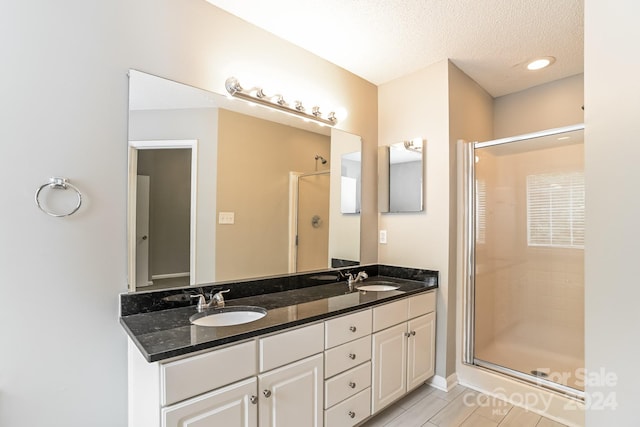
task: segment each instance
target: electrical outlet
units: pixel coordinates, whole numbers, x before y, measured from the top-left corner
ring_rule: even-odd
[[[387,230],[380,230],[379,233],[379,243],[382,244],[387,244]]]

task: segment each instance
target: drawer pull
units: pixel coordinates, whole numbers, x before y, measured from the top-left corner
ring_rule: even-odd
[[[265,390],[264,389],[263,394],[266,398],[269,398],[271,395],[272,394],[270,390]]]
[[[250,398],[250,402],[253,404],[257,404],[257,396],[253,395]]]
[[[349,382],[349,384],[348,384],[350,388],[355,389],[356,387],[356,383],[354,382]]]
[[[347,356],[351,359],[354,360],[356,359],[356,355],[353,353],[351,353]]]
[[[356,415],[355,412],[351,411],[349,411],[348,415],[350,416],[348,417],[355,418]]]
[[[350,326],[349,329],[350,331],[355,333],[357,330],[356,326]]]

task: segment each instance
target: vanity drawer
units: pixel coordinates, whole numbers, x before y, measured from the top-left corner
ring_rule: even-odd
[[[329,378],[339,373],[347,370],[371,359],[371,335],[367,336],[354,341],[349,342],[329,350],[325,351],[325,378]]]
[[[354,396],[325,411],[325,426],[336,427],[350,427],[355,425],[370,416],[371,388],[367,388]]]
[[[404,299],[373,308],[373,333],[387,328],[407,320],[409,299]]]
[[[325,348],[331,348],[362,337],[371,334],[372,324],[372,318],[371,309],[329,320],[325,322]]]
[[[436,295],[434,291],[422,294],[409,298],[409,319],[411,319],[434,311],[436,306]]]
[[[363,364],[325,381],[325,408],[328,408],[371,386],[371,362],[367,362]]]
[[[248,377],[256,375],[256,341],[250,341],[232,346],[160,365],[161,391],[161,405],[166,406],[229,384]]]
[[[324,323],[319,323],[260,339],[259,344],[260,351],[259,362],[260,372],[264,372],[324,351]]]

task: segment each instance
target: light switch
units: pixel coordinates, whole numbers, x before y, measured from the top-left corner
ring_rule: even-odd
[[[219,224],[234,224],[235,220],[235,213],[233,212],[219,212]]]
[[[380,230],[379,233],[379,243],[382,244],[387,244],[387,230]]]

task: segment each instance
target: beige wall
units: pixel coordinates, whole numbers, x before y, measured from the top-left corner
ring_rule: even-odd
[[[618,406],[594,406],[586,415],[586,427],[613,426],[631,426],[638,424],[638,403],[640,399],[640,389],[638,385],[638,356],[640,349],[637,331],[637,310],[640,293],[638,282],[638,254],[640,206],[638,195],[640,147],[638,140],[640,133],[640,78],[639,62],[636,54],[640,31],[637,19],[637,3],[630,0],[607,2],[596,0],[585,0],[585,166],[587,195],[586,216],[585,280],[586,356],[586,370],[595,373],[603,371],[616,377],[607,384],[602,375],[596,377],[602,380],[586,386],[591,398],[604,397]]]
[[[455,372],[455,304],[456,194],[452,189],[455,185],[455,145],[457,140],[463,138],[471,140],[489,138],[491,134],[491,97],[469,78],[447,61],[442,61],[415,73],[380,86],[379,91],[379,145],[386,145],[409,138],[421,137],[426,139],[426,158],[425,181],[426,185],[425,212],[410,214],[381,214],[379,228],[387,231],[388,244],[379,245],[379,263],[437,270],[441,273],[437,306],[438,313],[437,322],[436,375],[446,378]]]
[[[165,1],[145,0],[117,0],[98,2],[36,0],[32,2],[2,2],[0,44],[3,55],[3,86],[0,159],[19,159],[0,168],[0,177],[11,184],[4,191],[6,205],[0,223],[3,296],[0,300],[0,335],[4,341],[0,358],[0,425],[15,427],[49,425],[110,427],[126,425],[126,336],[118,322],[118,293],[126,291],[126,209],[128,69],[133,68],[221,93],[225,79],[232,74],[254,72],[241,81],[261,83],[294,97],[308,96],[311,88],[332,98],[331,105],[344,106],[350,115],[339,126],[363,137],[365,186],[363,197],[364,256],[367,261],[376,262],[375,156],[377,145],[377,90],[374,85],[217,9],[202,0]],[[33,201],[34,191],[52,175],[64,175],[84,193],[83,206],[77,214],[65,219],[49,217],[38,210]],[[25,316],[25,301],[11,297],[17,286],[35,296],[46,296],[46,303],[37,305],[39,316]]]
[[[331,141],[330,137],[221,109],[219,109],[217,212],[235,212],[235,225],[218,224],[216,236],[216,281],[224,281],[241,278],[267,276],[286,273],[288,269],[289,231],[289,172],[309,173],[315,171],[315,154],[330,160]],[[328,249],[324,254],[326,261]]]
[[[519,92],[495,98],[494,103],[494,112],[493,135],[495,139],[566,126],[584,122],[582,106],[584,105],[584,74],[579,74],[535,87]]]

